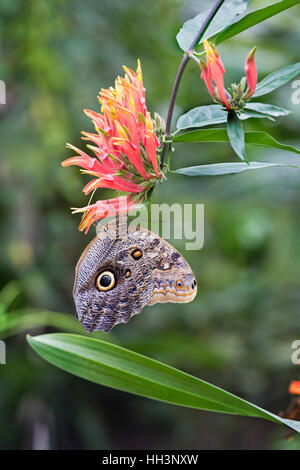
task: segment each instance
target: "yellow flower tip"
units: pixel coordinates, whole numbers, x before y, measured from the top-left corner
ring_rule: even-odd
[[[137,59],[137,76],[138,80],[142,80],[142,74],[141,63],[140,59]]]
[[[219,56],[218,52],[216,48],[212,43],[207,40],[204,40],[203,44],[204,46],[204,48],[208,57],[214,59],[218,58]]]
[[[85,223],[80,223],[79,227],[78,225],[78,230],[82,232],[83,231],[85,230]]]
[[[89,112],[91,112],[87,109],[83,109],[83,111],[89,118]]]
[[[66,148],[69,149],[76,151],[78,150],[75,146],[70,143],[66,143]]]
[[[130,78],[130,74],[131,70],[126,66],[124,65],[122,66],[124,71],[125,71],[125,80],[130,81],[129,76]]]
[[[150,113],[149,112],[148,110],[146,113],[146,126],[148,130],[152,132],[153,130],[153,124]]]
[[[213,50],[211,44],[208,40],[204,40],[203,43],[204,48],[207,54],[208,53],[213,52]]]
[[[255,47],[254,46],[248,55],[247,60],[252,60],[255,54],[257,48]]]
[[[115,123],[118,134],[124,139],[127,139],[128,137],[128,135],[126,131],[119,122],[119,121],[116,120]]]
[[[72,207],[69,209],[73,212],[70,213],[74,214],[78,213],[86,211],[85,210],[85,208],[78,208]]]

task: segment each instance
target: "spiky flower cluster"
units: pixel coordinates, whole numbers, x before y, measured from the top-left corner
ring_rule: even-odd
[[[161,122],[157,116],[153,122],[146,106],[140,60],[138,65],[136,73],[124,66],[125,77],[118,77],[115,82],[115,88],[102,89],[98,98],[101,105],[101,113],[85,110],[86,115],[92,119],[96,133],[82,132],[84,139],[93,143],[86,146],[95,154],[94,158],[70,144],[66,146],[75,151],[77,155],[64,161],[61,166],[77,165],[82,168],[81,172],[96,177],[84,187],[83,191],[86,195],[98,188],[108,188],[127,193],[127,209],[125,209],[124,198],[121,206],[118,198],[100,200],[93,204],[79,209],[75,209],[74,212],[85,212],[78,230],[85,230],[86,234],[92,223],[96,220],[132,209],[145,200],[147,193],[163,176],[159,166],[159,150],[160,142],[157,136],[161,131]]]

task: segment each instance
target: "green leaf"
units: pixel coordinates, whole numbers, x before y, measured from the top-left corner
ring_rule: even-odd
[[[225,129],[201,129],[179,134],[174,137],[173,142],[228,142],[229,140],[227,133]],[[245,132],[245,143],[248,144],[267,147],[271,147],[295,153],[299,155],[300,154],[300,150],[290,145],[286,145],[279,142],[266,132],[254,131]]]
[[[61,333],[59,334],[50,334],[34,337],[28,336],[28,341],[31,346],[40,356],[59,368],[92,382],[120,390],[169,403],[199,409],[264,418],[271,421],[285,424],[300,433],[300,423],[290,420],[286,420],[215,386],[179,370],[152,359],[120,347],[106,342],[82,336]]]
[[[249,164],[244,162],[233,162],[229,163],[223,163],[195,166],[183,168],[176,170],[175,173],[183,174],[189,176],[213,176],[231,174],[242,172],[246,170],[260,169],[262,168],[278,166],[288,166],[283,164],[278,163],[260,162],[249,162]]]
[[[229,139],[231,145],[233,149],[239,157],[239,158],[243,160],[247,160],[245,153],[245,146],[244,131],[242,123],[234,111],[229,111],[228,113],[227,128],[227,132]]]
[[[251,118],[260,118],[260,119],[264,118],[268,119],[272,121],[275,121],[274,117],[273,117],[270,115],[258,112],[258,111],[253,110],[244,108],[242,113],[239,114],[239,119],[242,120],[248,119]]]
[[[173,142],[229,142],[229,140],[226,129],[215,128],[217,129],[202,129],[190,131],[188,132],[178,133],[173,137]],[[244,134],[247,135],[247,132]]]
[[[213,36],[231,24],[241,16],[246,11],[249,0],[231,0],[222,5],[200,42]],[[210,12],[212,8],[208,8],[197,16],[185,22],[176,37],[178,43],[181,49],[185,51],[189,48],[200,28]]]
[[[228,112],[223,109],[221,105],[214,104],[216,105],[210,105],[197,107],[192,109],[186,113],[181,116],[178,120],[176,126],[178,130],[189,128],[202,127],[209,125],[224,123],[227,121],[227,116]]]
[[[226,29],[218,34],[215,40],[215,44],[218,44],[266,20],[277,14],[278,14],[298,4],[299,4],[299,0],[282,0],[263,8],[258,9],[248,14],[241,19],[231,25]]]
[[[256,102],[250,102],[245,105],[246,110],[253,110],[266,115],[274,117],[286,116],[291,114],[292,113],[288,110],[278,107],[274,105]]]
[[[270,74],[257,84],[256,90],[253,96],[254,97],[262,96],[269,93],[278,88],[282,86],[295,77],[300,73],[300,62],[294,64],[280,69]]]
[[[300,150],[293,146],[289,145],[283,144],[279,142],[269,134],[265,132],[255,131],[250,131],[245,134],[245,143],[260,146],[271,147],[286,151],[292,152],[296,154],[300,155]]]
[[[204,127],[210,125],[225,123],[227,122],[228,111],[224,109],[221,105],[214,104],[212,105],[206,105],[197,107],[190,110],[186,113],[179,117],[176,126],[178,130],[190,128],[195,128]],[[251,109],[245,109],[239,116],[241,120],[252,118],[267,118],[271,120],[275,120],[270,113],[266,114]]]

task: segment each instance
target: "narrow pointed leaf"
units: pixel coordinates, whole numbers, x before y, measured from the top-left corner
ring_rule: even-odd
[[[224,110],[221,105],[214,104],[216,105],[210,105],[197,107],[192,109],[186,113],[181,116],[178,120],[176,126],[178,130],[189,128],[202,127],[209,125],[219,124],[227,122],[227,111]]]
[[[42,357],[54,365],[81,378],[109,387],[173,404],[204,410],[264,418],[271,421],[285,424],[300,433],[300,426],[299,422],[284,419],[211,384],[160,362],[112,344],[78,335],[61,334],[50,334],[34,337],[28,337],[28,341],[32,348]]]
[[[270,115],[266,114],[250,109],[248,109],[244,108],[242,113],[239,114],[239,119],[241,120],[245,120],[251,118],[255,118],[264,119],[262,118],[268,119],[272,121],[275,121],[275,118]]]
[[[266,20],[294,6],[299,4],[299,0],[282,0],[277,2],[260,9],[258,9],[248,14],[231,25],[223,31],[219,33],[215,39],[215,43],[218,44]]]
[[[260,146],[277,148],[278,149],[295,153],[296,154],[300,155],[300,150],[295,147],[291,145],[289,145],[283,144],[279,142],[269,134],[265,132],[255,131],[250,131],[246,133],[245,138],[246,143],[249,144]]]
[[[216,15],[200,42],[215,35],[241,17],[246,11],[249,0],[229,0],[224,3]],[[193,18],[185,22],[176,37],[178,44],[183,51],[186,51],[190,46],[201,26],[210,12],[211,8],[208,8]]]
[[[248,170],[260,169],[269,167],[280,166],[288,166],[283,164],[278,163],[262,162],[249,162],[249,164],[244,162],[233,162],[229,163],[223,163],[203,165],[181,168],[174,172],[182,174],[189,176],[215,176],[231,174],[239,173]]]
[[[190,128],[197,128],[204,127],[210,125],[221,124],[227,122],[228,111],[225,110],[222,106],[217,104],[212,105],[206,105],[193,108],[186,113],[179,117],[176,126],[178,131],[179,130]],[[271,120],[275,120],[274,119],[271,114],[265,114],[261,112],[256,111],[253,109],[245,109],[239,116],[241,120],[245,120],[251,118],[267,118]]]
[[[261,113],[267,116],[275,117],[286,116],[292,113],[290,111],[271,104],[255,102],[250,102],[245,105],[245,110],[255,111],[259,113]]]
[[[253,96],[254,97],[262,96],[267,94],[282,86],[295,77],[300,73],[300,62],[294,64],[280,69],[268,75],[261,81],[257,85],[256,90]]]
[[[180,134],[178,134],[174,137],[173,142],[228,142],[229,140],[227,133],[225,129],[201,129],[192,131]],[[286,151],[292,152],[296,154],[300,155],[300,150],[290,145],[283,144],[279,142],[266,132],[254,131],[245,132],[245,143],[248,144],[266,147],[271,147]]]
[[[231,111],[228,113],[227,128],[227,132],[229,139],[231,145],[233,149],[239,157],[239,158],[243,160],[247,160],[245,153],[245,148],[244,131],[242,123],[235,112]]]

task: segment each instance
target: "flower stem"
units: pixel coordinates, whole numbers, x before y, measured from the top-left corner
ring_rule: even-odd
[[[165,135],[167,141],[171,138],[171,124],[174,108],[175,102],[181,79],[187,64],[193,53],[194,48],[203,36],[213,19],[225,0],[218,0],[215,4],[205,20],[202,25],[188,49],[185,53],[179,66],[178,71],[176,76],[171,94],[167,116],[166,122],[166,126]],[[161,159],[161,168],[163,168],[165,164],[166,157],[170,149],[171,145],[170,143],[164,143]]]

